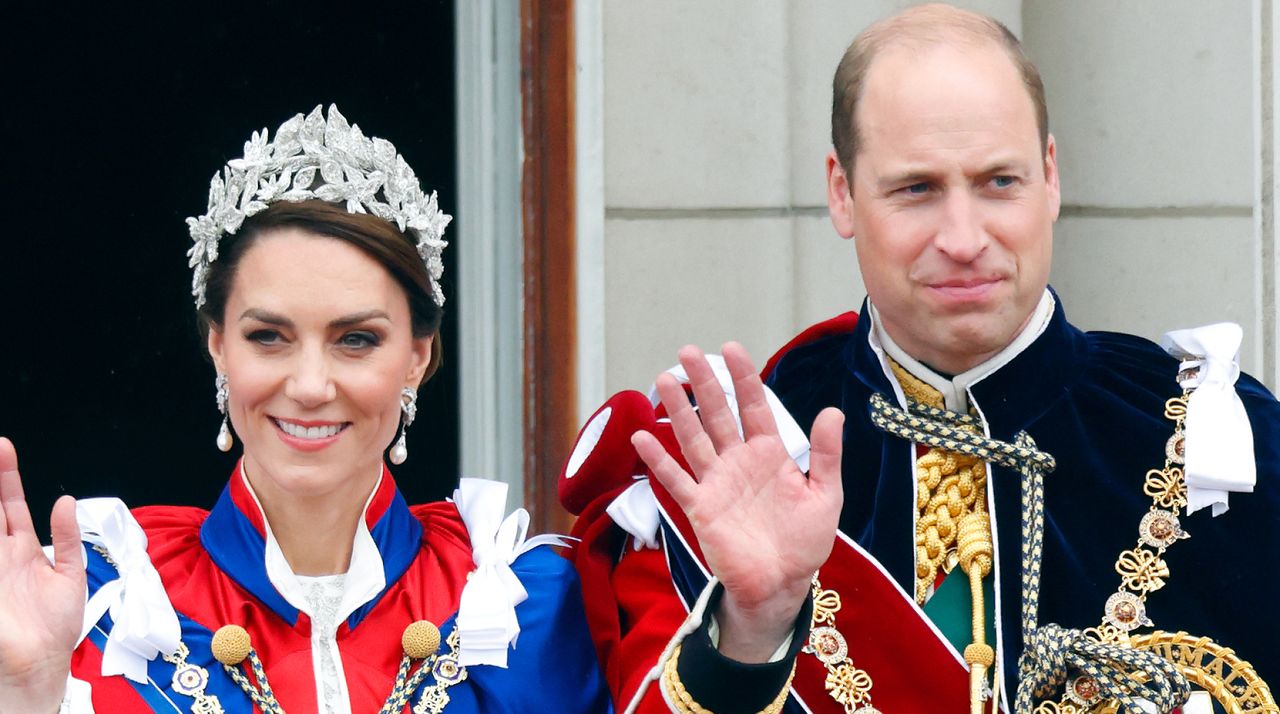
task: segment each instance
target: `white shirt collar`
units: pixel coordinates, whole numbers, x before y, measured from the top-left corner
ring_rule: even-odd
[[[1056,303],[1050,291],[1046,288],[1030,319],[1010,344],[994,356],[970,369],[950,379],[943,377],[907,353],[896,344],[884,328],[874,305],[868,301],[873,348],[877,347],[909,372],[940,392],[943,396],[946,408],[952,411],[969,412],[969,388],[1008,363],[1033,343],[1046,329],[1052,318]],[[885,363],[886,373],[896,385],[896,380]]]
[[[354,537],[350,563],[343,582],[343,595],[337,620],[340,622],[383,590],[386,584],[382,557],[370,533],[364,516],[381,483],[381,473],[363,507]],[[241,465],[241,479],[262,515],[265,531],[265,567],[269,581],[288,603],[310,617],[315,615],[311,610],[306,587],[289,565],[274,535],[264,510]]]

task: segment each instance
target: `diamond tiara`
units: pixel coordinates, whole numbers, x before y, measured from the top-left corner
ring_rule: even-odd
[[[438,209],[436,192],[425,195],[414,172],[388,140],[365,136],[357,125],[350,124],[334,105],[330,105],[327,118],[319,105],[307,115],[296,114],[276,130],[274,143],[269,141],[267,128],[253,134],[244,147],[244,157],[232,160],[211,179],[207,213],[185,219],[194,244],[188,252],[190,266],[193,270],[192,292],[198,309],[206,302],[206,283],[211,264],[217,260],[220,238],[236,233],[246,219],[264,210],[273,202],[313,200],[344,202],[349,213],[370,213],[388,221],[411,234],[428,272],[434,303],[443,307],[444,297],[439,281],[443,273],[442,251],[448,243],[441,238],[452,217]]]

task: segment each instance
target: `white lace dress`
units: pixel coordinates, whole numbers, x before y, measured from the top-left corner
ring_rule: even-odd
[[[344,590],[345,574],[325,576],[295,576],[303,589],[311,622],[311,644],[316,675],[320,681],[318,689],[321,696],[319,711],[323,714],[346,714],[351,709],[343,694],[336,641],[336,632],[340,625],[339,612]]]

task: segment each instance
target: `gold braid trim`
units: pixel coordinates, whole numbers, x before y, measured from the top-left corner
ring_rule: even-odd
[[[714,714],[695,701],[684,686],[678,675],[678,662],[682,647],[678,644],[665,664],[661,680],[663,690],[680,714]],[[779,693],[772,702],[759,712],[759,714],[777,714],[781,712],[789,694],[791,683],[795,673],[794,661],[786,682]]]
[[[987,469],[985,461],[976,456],[933,448],[916,460],[917,495],[915,596],[918,604],[924,605],[941,569],[948,573],[957,563],[959,524],[969,513],[985,513]],[[941,394],[891,359],[889,364],[908,399],[937,408],[945,408]]]

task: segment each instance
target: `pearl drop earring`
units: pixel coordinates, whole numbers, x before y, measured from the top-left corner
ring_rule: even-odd
[[[390,461],[397,466],[405,462],[408,455],[405,434],[407,429],[411,424],[416,416],[417,390],[405,387],[401,392],[402,424],[399,437],[396,443],[390,451]]]
[[[223,418],[216,440],[217,448],[223,452],[229,452],[234,442],[229,427],[227,414],[228,410],[229,390],[227,376],[218,373],[215,380],[216,396],[217,407]]]

